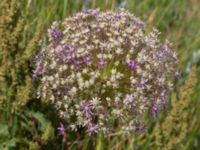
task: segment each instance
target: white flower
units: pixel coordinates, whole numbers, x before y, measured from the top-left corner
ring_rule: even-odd
[[[72,131],[77,131],[77,126],[75,124],[71,124],[70,127]]]
[[[68,98],[69,97],[65,95],[64,98],[64,100],[67,100]]]
[[[74,95],[76,94],[77,90],[77,88],[76,87],[72,87],[70,91],[69,90],[69,94],[73,96]]]
[[[54,95],[51,95],[50,99],[53,103],[55,99]]]
[[[91,104],[95,107],[99,106],[101,102],[99,97],[93,97],[91,101]]]
[[[85,67],[82,71],[83,74],[87,74],[88,73],[88,69],[86,68]]]
[[[112,74],[116,74],[117,70],[116,69],[112,69],[111,72]]]
[[[127,94],[124,99],[123,101],[126,106],[132,106],[134,102],[134,98],[132,94]]]
[[[86,81],[85,81],[84,85],[87,89],[90,85],[90,82],[88,80]]]
[[[53,76],[49,76],[48,79],[49,81],[53,81],[54,80]]]
[[[95,81],[95,80],[96,79],[93,78],[89,79],[90,86],[91,85],[93,85]]]

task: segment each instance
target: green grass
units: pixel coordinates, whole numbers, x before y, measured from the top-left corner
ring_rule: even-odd
[[[161,33],[161,39],[163,40],[167,38],[172,42],[174,50],[178,52],[183,63],[188,60],[191,55],[192,51],[198,50],[200,46],[200,13],[198,10],[200,6],[200,2],[197,0],[141,0],[126,0],[126,5],[128,10],[133,13],[147,22],[148,26],[148,30],[150,30],[154,27],[158,28]],[[30,3],[28,12],[29,16],[28,18],[31,27],[30,30],[34,30],[34,27],[37,22],[40,22],[45,25],[45,29],[54,20],[62,20],[66,17],[70,15],[83,9],[90,8],[99,8],[102,10],[112,10],[117,9],[116,5],[124,1],[122,0],[61,0],[29,0]]]

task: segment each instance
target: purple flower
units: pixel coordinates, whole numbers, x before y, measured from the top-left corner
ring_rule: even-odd
[[[48,29],[48,34],[50,42],[51,41],[55,41],[59,40],[62,34],[62,32],[60,32],[57,30],[58,26],[58,22],[53,22],[52,26]]]
[[[164,53],[160,51],[156,53],[157,58],[160,60],[163,58],[164,58]]]
[[[34,73],[32,76],[32,81],[34,81],[37,77]]]
[[[173,53],[170,47],[169,43],[165,42],[165,44],[163,46],[163,50],[164,54],[162,55],[164,55],[169,59],[175,61],[177,61],[177,57],[175,53]]]
[[[164,53],[165,52],[170,53],[171,51],[171,50],[168,43],[166,41],[163,46]]]
[[[73,59],[75,50],[76,50],[75,47],[66,45],[61,45],[63,46],[58,46],[56,49],[55,60],[58,62],[63,62],[67,63]]]
[[[146,80],[142,78],[139,78],[139,86],[143,88],[145,88],[147,82],[147,78]]]
[[[114,20],[120,20],[121,19],[121,15],[119,14],[115,14],[114,16]]]
[[[55,52],[58,53],[62,52],[64,50],[64,46],[63,45],[59,45],[55,48]]]
[[[91,104],[88,102],[84,102],[82,103],[81,104],[80,109],[84,117],[89,118],[93,115],[92,108],[93,107],[92,104]]]
[[[63,123],[60,123],[60,127],[57,128],[59,132],[60,135],[64,135],[66,131],[65,127],[64,127]]]
[[[154,117],[156,117],[158,113],[158,109],[157,105],[154,104],[151,110],[151,115]]]
[[[137,64],[135,60],[133,58],[129,64],[129,66],[131,70],[135,70],[137,68]]]
[[[133,106],[134,100],[134,99],[133,95],[131,95],[127,94],[124,100],[124,104],[127,106]]]
[[[92,56],[91,55],[87,55],[84,59],[85,63],[89,65],[92,63]]]
[[[54,31],[52,34],[53,39],[56,40],[60,38],[62,34],[62,33],[58,31]]]
[[[99,126],[95,124],[90,123],[92,124],[90,124],[87,126],[89,135],[91,136],[92,135],[98,133]]]
[[[53,42],[51,43],[50,43],[48,47],[54,49],[56,48],[56,44],[57,43]]]
[[[32,79],[35,80],[35,79],[38,75],[42,75],[44,71],[43,72],[43,68],[41,64],[39,64],[36,66],[36,70],[35,68],[34,72],[32,76]]]
[[[34,61],[35,62],[41,61],[45,56],[45,52],[40,52],[35,56]]]
[[[167,101],[167,99],[165,95],[163,98],[162,96],[162,106],[164,110],[166,109]]]
[[[142,125],[137,125],[135,130],[136,130],[137,133],[141,133],[145,131],[146,130],[146,126],[144,124]]]
[[[73,46],[64,46],[67,48],[68,52],[73,53],[75,52],[76,48]]]
[[[141,29],[145,28],[146,25],[145,22],[142,21],[138,19],[134,19],[133,21],[132,19],[133,24],[138,27],[143,28]]]
[[[178,79],[182,78],[181,77],[181,73],[179,71],[175,71],[174,74],[174,76]]]
[[[181,73],[177,70],[173,68],[171,68],[171,71],[175,78],[176,77],[178,79],[182,78],[181,77]]]
[[[82,63],[83,64],[84,63],[84,59],[82,58],[78,58],[73,61],[75,66],[78,67],[80,67]]]
[[[98,63],[98,67],[100,68],[104,68],[106,66],[107,62],[103,59],[101,59]]]
[[[166,109],[167,101],[167,89],[165,88],[161,88],[161,92],[160,90],[162,102],[163,109]]]
[[[90,10],[86,10],[85,13],[90,16],[96,16],[100,13],[99,12],[98,10],[94,10],[88,9]]]
[[[62,33],[53,29],[48,29],[49,35],[50,40],[57,41],[59,38],[60,40],[60,38],[62,34]]]

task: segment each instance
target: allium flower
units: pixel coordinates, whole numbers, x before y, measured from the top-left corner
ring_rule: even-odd
[[[51,41],[55,41],[59,39],[61,37],[62,33],[57,30],[58,28],[58,22],[53,22],[52,26],[50,26],[52,27],[48,29],[49,39]]]
[[[35,57],[36,68],[33,76],[40,78],[40,85],[38,92],[41,98],[54,104],[60,115],[76,132],[80,127],[86,129],[90,135],[98,132],[111,133],[120,131],[129,132],[138,130],[138,124],[143,127],[143,118],[148,112],[152,117],[156,117],[161,110],[167,106],[167,94],[172,87],[172,80],[179,75],[176,69],[177,57],[172,51],[168,42],[161,43],[158,38],[159,33],[155,28],[149,33],[145,33],[145,23],[128,12],[124,10],[120,10],[116,12],[101,12],[98,10],[86,10],[65,19],[62,23],[54,22],[48,31],[48,35],[49,39],[47,45],[43,44],[42,51]],[[64,127],[62,124],[59,130],[64,133]]]
[[[132,60],[131,61],[129,64],[130,69],[135,70],[137,66],[137,64],[135,60],[134,59]]]
[[[158,107],[155,105],[153,105],[151,112],[153,117],[156,117],[158,114]]]
[[[83,104],[82,102],[80,106],[81,112],[83,115],[83,116],[87,118],[92,117],[93,114],[92,109],[92,104],[91,104],[87,102],[83,102]]]
[[[58,127],[58,130],[60,135],[64,135],[66,131],[66,130],[63,124],[61,123],[60,122],[60,127]]]
[[[34,80],[36,77],[36,76],[41,75],[42,75],[43,71],[43,67],[41,65],[37,65],[32,77],[33,77]]]
[[[98,62],[99,69],[100,68],[104,68],[106,64],[106,61],[102,59]]]
[[[127,106],[133,106],[134,102],[134,98],[133,95],[129,95],[127,94],[124,99],[124,105]]]
[[[99,130],[98,125],[92,124],[90,124],[87,126],[89,135],[94,135],[92,134],[98,133],[98,128]]]

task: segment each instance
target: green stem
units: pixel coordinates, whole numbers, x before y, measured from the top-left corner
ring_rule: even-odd
[[[67,140],[66,141],[67,136],[66,133],[63,135],[62,144],[61,150],[67,150],[67,146],[65,149],[65,145]]]

